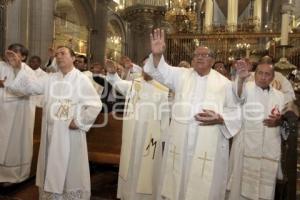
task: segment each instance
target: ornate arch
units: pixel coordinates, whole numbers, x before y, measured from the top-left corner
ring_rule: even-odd
[[[89,40],[90,34],[89,35],[90,30],[94,23],[94,18],[92,6],[90,5],[90,1],[84,0],[56,0],[55,13],[55,42],[54,40],[55,45],[65,45],[69,46],[79,53],[88,53]]]
[[[125,26],[124,22],[119,15],[110,10],[107,16],[108,16],[107,21],[108,21],[107,26],[107,38],[106,53],[108,58],[114,59],[118,60],[119,56],[123,55],[125,52],[125,43],[126,39]],[[115,36],[119,43],[118,43],[111,45],[109,44],[112,44],[112,41],[110,41],[110,37],[113,37],[111,36]],[[117,53],[118,55],[115,54],[113,57],[112,53],[113,52]],[[121,39],[121,41],[119,40],[117,39]]]

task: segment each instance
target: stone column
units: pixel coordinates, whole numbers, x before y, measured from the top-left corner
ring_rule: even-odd
[[[126,32],[128,36],[126,40],[126,45],[128,46],[127,51],[128,49],[127,55],[135,62],[140,62],[144,57],[150,53],[150,34],[154,28],[163,27],[164,21],[163,22],[164,14],[164,8],[157,6],[137,5],[130,7],[126,8],[124,12],[124,17],[129,24],[129,29],[131,29]],[[132,34],[128,34],[129,31]]]
[[[237,30],[238,11],[238,0],[229,0],[228,3],[227,21],[228,31],[233,32]]]
[[[95,11],[95,24],[91,27],[90,32],[90,41],[91,61],[94,62],[99,62],[104,65],[105,50],[106,46],[107,32],[107,22],[108,16],[107,18],[108,8],[108,4],[110,0],[99,0],[96,2]]]
[[[6,5],[2,4],[4,5],[0,5],[0,56],[3,56],[4,54],[5,47],[6,33],[5,34],[6,28]]]
[[[28,47],[29,41],[29,11],[30,1],[28,0],[16,0],[7,5],[6,20],[6,46],[7,46],[12,43],[21,43],[27,47]]]
[[[214,6],[213,4],[213,0],[206,0],[205,11],[205,32],[210,32],[212,31],[213,19],[213,9],[214,11],[213,7]]]
[[[54,28],[54,7],[55,1],[43,0],[29,0],[31,1],[30,12],[30,30],[29,43],[30,55],[37,55],[41,57],[44,61],[49,58],[48,57],[48,48],[53,46]]]
[[[254,17],[258,19],[258,21],[255,21],[259,24],[256,24],[255,29],[255,31],[259,31],[261,30],[262,14],[262,0],[255,0],[254,5]]]

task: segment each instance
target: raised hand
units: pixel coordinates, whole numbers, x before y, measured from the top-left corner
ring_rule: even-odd
[[[6,50],[5,52],[5,56],[7,61],[12,67],[16,69],[20,69],[21,68],[22,58],[22,57],[13,51],[9,50]]]
[[[250,77],[249,67],[249,63],[244,60],[239,60],[233,65],[235,65],[237,72],[237,76],[241,79],[246,79],[249,75]]]
[[[159,57],[164,53],[165,49],[165,35],[164,30],[159,29],[155,29],[153,33],[153,34],[150,35],[151,47],[151,49],[153,56],[159,56]]]
[[[50,47],[48,49],[48,54],[49,58],[53,58],[55,56],[55,52],[54,48]]]

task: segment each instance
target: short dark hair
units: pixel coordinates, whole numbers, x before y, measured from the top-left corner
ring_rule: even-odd
[[[260,59],[260,63],[273,64],[274,64],[273,61],[274,60],[272,56],[268,55],[266,55],[261,58]]]
[[[68,49],[70,54],[72,57],[76,57],[76,55],[74,51],[69,47],[67,46],[62,45],[60,46],[59,46],[55,49],[66,48]]]
[[[10,44],[8,47],[8,50],[10,50],[16,53],[20,53],[23,57],[26,57],[21,61],[26,62],[29,52],[29,50],[23,45],[19,43],[12,43],[14,44]]]
[[[34,55],[30,57],[29,60],[30,61],[34,59],[36,59],[40,64],[42,62],[40,57],[36,55]]]
[[[85,64],[89,63],[88,62],[88,60],[86,56],[82,55],[78,55],[75,57],[79,58],[83,58]]]
[[[217,61],[213,64],[212,68],[214,68],[216,64],[220,64],[219,63],[224,65],[225,69],[226,68],[226,64],[222,61]]]

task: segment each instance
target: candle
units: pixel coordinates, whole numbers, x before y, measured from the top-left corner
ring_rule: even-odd
[[[288,40],[289,24],[289,14],[287,13],[283,13],[282,16],[281,32],[281,45],[288,45]]]

